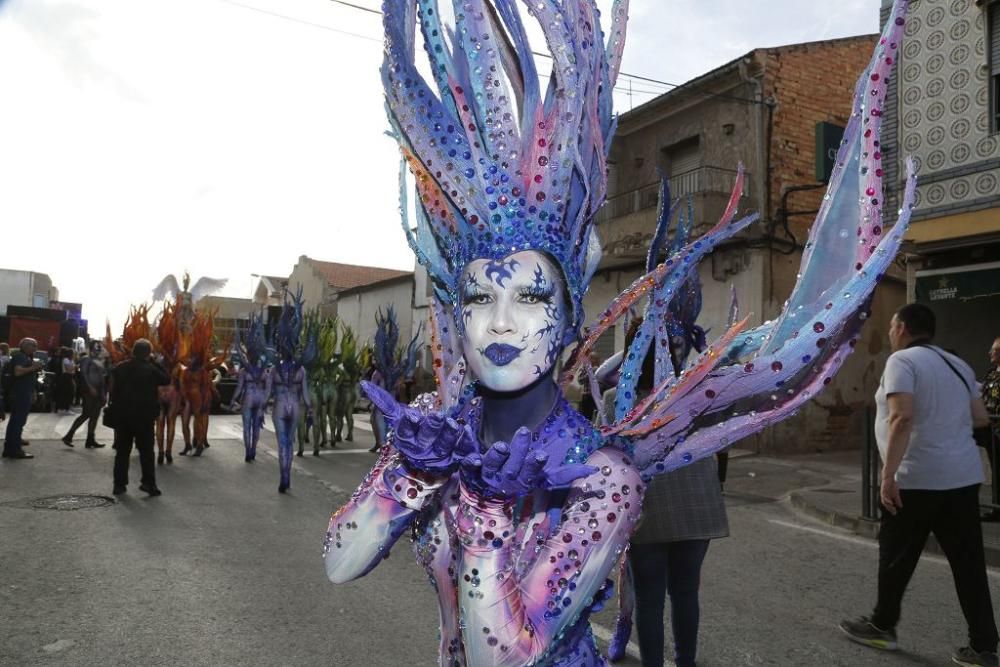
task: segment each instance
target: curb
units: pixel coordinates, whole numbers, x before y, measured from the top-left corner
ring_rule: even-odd
[[[826,524],[846,530],[865,538],[877,540],[880,526],[879,522],[868,520],[858,516],[824,508],[812,502],[800,491],[794,491],[789,494],[791,505],[797,510]],[[989,544],[984,544],[985,561],[987,566],[1000,568],[1000,548]],[[946,556],[935,538],[932,534],[925,545],[924,552],[941,556]]]
[[[798,491],[792,491],[789,496],[792,507],[822,522],[839,528],[848,530],[860,536],[875,540],[878,536],[879,528],[879,522],[868,520],[861,517],[823,508],[807,499],[803,493]]]

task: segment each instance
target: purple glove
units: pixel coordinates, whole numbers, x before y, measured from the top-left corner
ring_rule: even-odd
[[[371,383],[362,381],[362,389],[372,402],[383,414],[388,425],[394,431],[392,444],[404,457],[408,465],[414,469],[436,475],[450,474],[456,470],[461,459],[474,453],[478,449],[475,438],[467,425],[461,425],[452,419],[436,413],[424,415],[419,411],[400,404],[385,390]]]
[[[515,497],[528,494],[536,489],[554,489],[567,487],[575,480],[593,473],[598,468],[580,464],[549,463],[548,452],[532,448],[531,432],[522,426],[515,434],[510,444],[502,442],[494,443],[484,455],[473,453],[465,457],[461,463],[462,480],[465,485],[480,495],[492,497]]]

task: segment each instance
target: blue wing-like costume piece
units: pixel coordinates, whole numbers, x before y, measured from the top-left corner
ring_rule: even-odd
[[[827,194],[804,249],[800,277],[779,318],[748,332],[745,320],[734,323],[676,378],[666,371],[670,346],[661,344],[678,312],[696,310],[697,300],[691,301],[697,262],[719,242],[744,228],[753,218],[733,222],[735,207],[743,186],[740,172],[729,208],[717,227],[654,267],[614,301],[576,351],[562,378],[563,383],[575,376],[597,338],[640,301],[647,299],[644,324],[632,347],[625,354],[619,376],[615,421],[601,429],[609,444],[628,450],[644,477],[671,470],[710,455],[794,413],[828,384],[858,340],[876,283],[893,261],[908,225],[916,184],[913,161],[908,161],[905,194],[897,223],[887,231],[882,224],[882,156],[879,135],[887,84],[899,50],[908,1],[897,0],[875,53],[856,87],[852,117],[847,126]],[[650,345],[655,343],[657,358],[656,388],[641,402],[635,390],[641,361]]]

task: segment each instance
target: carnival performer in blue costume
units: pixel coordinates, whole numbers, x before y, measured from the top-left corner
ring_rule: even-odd
[[[381,307],[376,314],[376,330],[372,355],[374,368],[371,382],[385,391],[388,395],[398,399],[404,380],[412,376],[416,366],[417,356],[421,347],[418,343],[421,326],[404,351],[399,344],[400,331],[394,308],[390,304],[383,313]],[[385,443],[387,428],[385,417],[377,405],[372,404],[371,422],[376,441],[372,451]]]
[[[234,407],[238,406],[241,410],[246,463],[254,461],[260,433],[264,423],[266,406],[272,391],[272,379],[273,351],[267,347],[263,313],[251,313],[249,326],[245,333],[245,344],[237,331],[237,339],[234,348],[234,361],[239,367],[237,384],[232,401]]]
[[[271,373],[274,402],[272,417],[278,442],[280,475],[279,492],[284,494],[290,487],[290,471],[294,449],[294,442],[300,411],[304,407],[307,412],[307,424],[311,426],[312,418],[312,406],[305,367],[312,364],[317,354],[317,342],[314,336],[304,335],[304,325],[302,292],[301,287],[291,301],[286,290],[283,308],[273,333],[273,345],[279,358]]]
[[[669,352],[668,307],[695,267],[718,243],[746,228],[755,217],[734,220],[744,181],[740,172],[728,208],[716,227],[654,267],[614,301],[580,339],[583,298],[601,256],[593,221],[606,195],[606,161],[615,125],[611,99],[624,47],[627,1],[614,2],[609,39],[605,39],[594,0],[539,0],[525,3],[544,35],[554,65],[544,93],[516,0],[453,0],[454,26],[444,26],[435,0],[384,0],[385,58],[382,72],[390,120],[418,193],[416,231],[403,230],[433,283],[432,342],[439,391],[404,407],[379,388],[364,386],[392,428],[388,445],[353,497],[331,519],[323,549],[327,575],[334,583],[355,579],[376,568],[402,534],[412,533],[417,558],[432,579],[440,613],[440,665],[603,665],[588,620],[609,596],[608,576],[621,556],[639,515],[647,479],[713,454],[792,413],[830,381],[860,335],[874,285],[896,255],[913,199],[912,168],[899,223],[882,230],[879,131],[886,84],[899,44],[905,2],[898,2],[887,31],[860,83],[831,186],[804,252],[801,278],[778,319],[748,331],[747,320],[733,323],[675,378]],[[644,322],[622,362],[613,422],[594,428],[568,405],[560,389],[581,371],[592,377],[588,356],[598,338],[634,306],[644,307]],[[655,350],[655,387],[640,401],[635,390],[641,363],[651,345]],[[425,81],[415,63],[419,25],[433,80]],[[557,380],[556,361],[575,343],[570,360]]]

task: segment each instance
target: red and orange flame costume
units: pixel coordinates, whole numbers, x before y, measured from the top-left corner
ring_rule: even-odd
[[[213,399],[217,394],[213,380],[213,372],[225,362],[226,353],[214,355],[213,328],[214,310],[200,310],[194,312],[190,322],[190,336],[181,338],[182,357],[177,366],[176,376],[182,401],[182,426],[185,443],[185,447],[181,454],[185,455],[193,449],[195,456],[200,456],[207,444],[208,422]],[[193,440],[191,430],[192,417],[194,423]]]
[[[182,337],[179,330],[176,314],[176,306],[166,301],[156,328],[158,349],[163,356],[163,364],[172,380],[172,384],[159,388],[160,413],[157,419],[156,433],[158,450],[157,463],[172,463],[172,448],[175,435],[176,421],[182,410],[182,399],[178,383],[179,360],[182,353]]]

